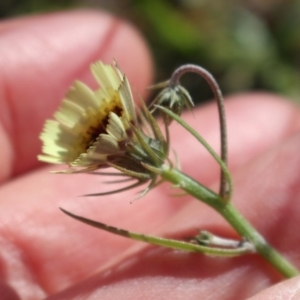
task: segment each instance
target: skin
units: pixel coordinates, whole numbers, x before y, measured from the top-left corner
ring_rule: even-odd
[[[77,214],[129,230],[182,239],[196,234],[198,229],[205,229],[226,237],[236,238],[235,233],[216,213],[190,197],[170,197],[178,191],[170,189],[168,184],[158,187],[142,199],[131,203],[135,195],[134,190],[102,198],[81,198],[77,195],[114,189],[115,185],[104,184],[108,178],[83,174],[77,175],[50,175],[49,170],[58,170],[59,166],[44,166],[35,160],[41,146],[38,136],[46,119],[51,117],[74,79],[80,79],[95,87],[87,66],[100,58],[109,64],[114,57],[128,77],[134,91],[142,92],[151,83],[152,65],[148,49],[140,35],[128,24],[104,13],[83,11],[29,17],[4,21],[0,25],[1,44],[0,51],[0,155],[1,159],[0,180],[0,294],[2,300],[31,299],[206,299],[300,299],[300,281],[297,277],[286,281],[270,266],[256,255],[227,259],[215,258],[155,247],[97,230],[71,219],[59,211],[58,206]],[[299,202],[300,198],[300,108],[276,95],[254,93],[236,95],[226,98],[229,142],[229,160],[235,184],[234,203],[251,223],[280,251],[300,268]],[[178,153],[183,171],[214,189],[218,188],[219,169],[212,159],[193,138],[177,125],[172,124],[172,146]],[[185,120],[197,129],[214,147],[218,148],[219,133],[215,103],[212,102],[184,115]]]

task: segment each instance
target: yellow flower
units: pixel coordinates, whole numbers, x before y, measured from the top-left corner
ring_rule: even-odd
[[[158,175],[157,169],[163,164],[168,155],[169,146],[162,133],[156,121],[144,104],[143,109],[136,111],[129,83],[126,77],[116,65],[109,65],[98,62],[91,66],[92,73],[101,87],[95,92],[81,82],[77,81],[73,84],[62,103],[59,109],[54,115],[54,120],[47,120],[42,133],[40,137],[43,143],[43,154],[38,156],[38,160],[50,163],[59,164],[64,163],[69,165],[69,169],[55,173],[68,173],[91,172],[101,168],[114,167],[119,173],[111,173],[97,172],[95,173],[115,176],[124,176],[126,181],[133,179],[138,181],[124,188],[90,195],[106,195],[122,191],[139,186],[150,180],[149,186],[142,192],[141,196],[148,192],[152,187],[156,186]],[[147,134],[142,129],[140,122],[144,124]]]
[[[54,115],[54,120],[47,120],[42,133],[40,137],[43,142],[43,155],[38,156],[38,160],[50,163],[65,163],[72,167],[65,172],[71,173],[75,172],[90,171],[103,167],[107,167],[107,159],[109,155],[113,155],[118,153],[122,153],[121,145],[126,142],[131,124],[137,123],[132,93],[127,78],[121,71],[116,64],[110,65],[97,62],[91,66],[92,73],[100,86],[100,89],[93,91],[82,82],[75,81],[68,92],[59,109]]]

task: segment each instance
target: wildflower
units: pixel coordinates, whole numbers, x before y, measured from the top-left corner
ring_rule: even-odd
[[[113,167],[125,175],[143,182],[150,180],[155,181],[156,176],[142,164],[147,164],[156,167],[163,163],[168,154],[168,148],[158,125],[145,106],[142,111],[136,111],[129,83],[126,77],[116,64],[112,65],[104,64],[99,61],[91,66],[92,73],[100,86],[99,90],[94,91],[81,82],[75,81],[63,101],[59,109],[54,115],[54,120],[47,120],[42,133],[40,137],[43,143],[43,154],[38,156],[39,161],[58,164],[65,163],[70,167],[66,170],[57,173],[66,173],[90,172],[102,168]],[[141,117],[151,130],[148,136],[144,133],[138,121]]]

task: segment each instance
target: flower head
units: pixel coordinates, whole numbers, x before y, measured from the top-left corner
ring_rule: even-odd
[[[89,170],[97,169],[106,165],[107,156],[113,154],[120,152],[119,144],[127,139],[127,131],[132,123],[136,123],[136,116],[130,87],[127,79],[117,66],[108,65],[98,62],[91,66],[92,72],[97,81],[101,87],[99,90],[93,91],[82,82],[75,81],[68,92],[59,109],[54,115],[54,120],[47,120],[45,124],[44,129],[40,137],[43,142],[43,155],[38,156],[39,160],[50,163],[65,163],[72,167],[77,167]]]
[[[128,177],[134,178],[141,182],[152,180],[150,184],[155,184],[157,175],[150,171],[147,165],[154,167],[161,165],[168,155],[168,146],[155,120],[144,105],[142,111],[136,110],[129,83],[126,77],[121,71],[116,64],[110,65],[97,62],[91,66],[92,73],[101,87],[95,92],[81,82],[75,81],[68,92],[59,109],[54,115],[54,120],[47,120],[42,133],[40,137],[43,143],[43,154],[38,156],[39,161],[58,164],[65,163],[70,167],[66,170],[57,173],[67,173],[90,172],[100,168],[113,167]],[[139,123],[138,119],[142,120],[151,130],[145,134]]]
[[[185,106],[189,108],[194,106],[193,100],[186,89],[178,83],[172,85],[169,80],[166,82],[160,83],[156,85],[151,87],[152,89],[159,88],[164,88],[157,96],[153,102],[154,105],[159,105],[164,107],[170,110],[176,114],[176,115],[180,116],[184,107]],[[171,123],[173,119],[163,113],[162,114],[167,125]],[[154,109],[153,111],[155,111],[155,107]]]

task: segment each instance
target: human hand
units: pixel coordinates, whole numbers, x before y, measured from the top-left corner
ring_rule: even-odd
[[[73,12],[5,21],[0,25],[1,39],[0,99],[1,103],[0,120],[1,167],[0,176],[2,183],[0,190],[1,207],[0,214],[0,294],[2,300],[29,299],[198,299],[243,299],[265,290],[251,299],[274,299],[275,293],[286,299],[296,296],[299,280],[295,278],[270,288],[282,278],[257,255],[248,255],[238,258],[217,258],[154,247],[97,230],[75,221],[62,214],[58,206],[86,217],[130,230],[164,236],[183,238],[197,233],[197,229],[205,229],[224,236],[235,236],[233,230],[209,208],[189,197],[169,197],[175,191],[159,186],[143,198],[130,204],[134,197],[133,191],[99,198],[77,198],[78,195],[108,190],[116,187],[103,183],[107,178],[84,174],[68,175],[54,175],[47,172],[58,168],[41,168],[36,159],[41,147],[38,137],[45,119],[51,117],[74,78],[93,84],[88,67],[90,63],[100,59],[110,63],[114,57],[129,79],[134,90],[141,91],[151,82],[151,62],[146,47],[134,30],[124,23],[105,14],[88,12]],[[300,127],[299,108],[275,96],[263,94],[245,94],[231,97],[226,103],[229,138],[229,160],[235,183],[234,201],[245,216],[277,249],[297,264],[300,238],[297,229],[300,210],[297,201],[300,197]],[[179,125],[173,124],[171,145],[178,152],[183,171],[204,183],[212,186],[218,182],[219,168],[204,150]],[[218,123],[215,103],[194,109],[194,116],[188,112],[184,115],[185,119],[218,149]]]

